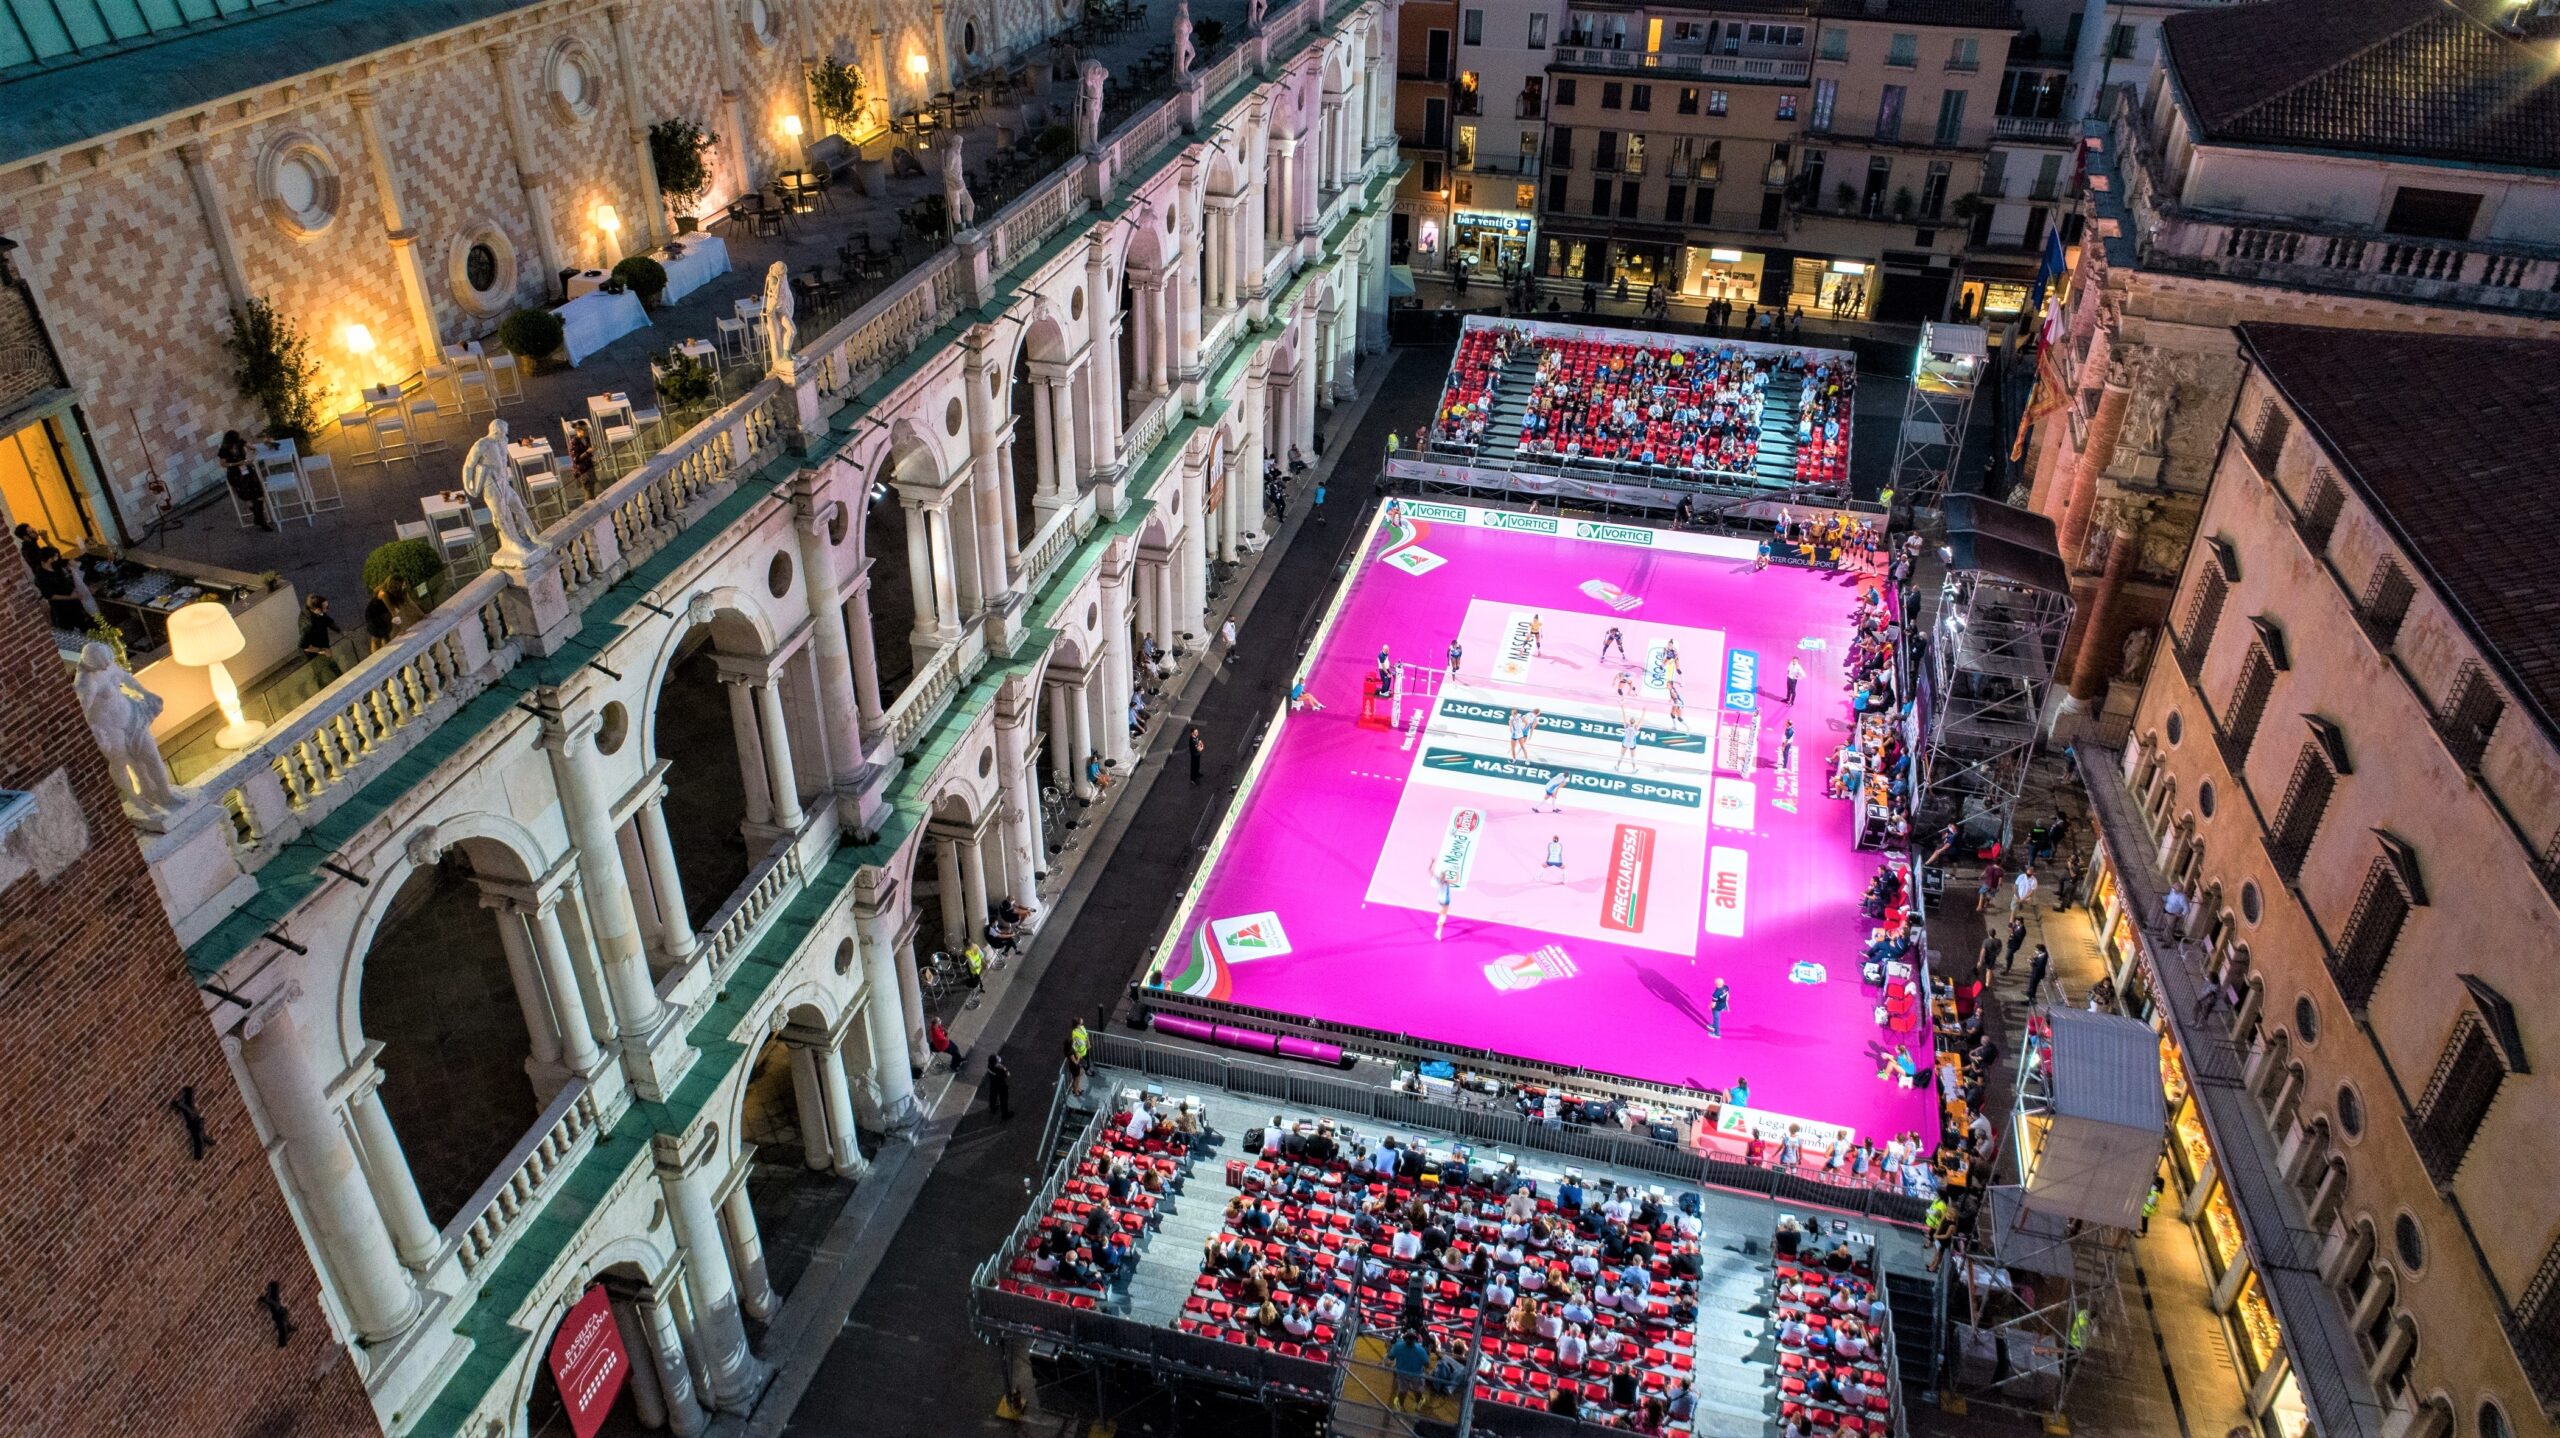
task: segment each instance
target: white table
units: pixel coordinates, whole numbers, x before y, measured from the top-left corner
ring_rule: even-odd
[[[610,272],[599,269],[585,269],[570,274],[565,281],[566,296],[572,300],[597,291],[611,278]]]
[[[590,355],[623,336],[650,325],[650,320],[638,297],[627,291],[616,294],[597,291],[575,298],[554,310],[564,325],[563,351],[573,368]]]
[[[731,272],[731,262],[724,240],[706,232],[681,237],[678,242],[684,253],[670,258],[662,251],[655,256],[667,275],[667,285],[661,297],[661,303],[671,303],[681,299],[716,277]]]
[[[509,443],[508,453],[519,478],[528,479],[549,473],[553,450],[547,439],[538,438],[528,443]]]

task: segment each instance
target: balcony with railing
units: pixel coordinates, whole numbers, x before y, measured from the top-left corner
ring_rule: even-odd
[[[1567,45],[1554,51],[1556,66],[1588,70],[1646,72],[1763,83],[1802,83],[1809,77],[1810,66],[1807,60],[1777,57],[1659,52]]]
[[[2045,141],[2066,145],[2071,141],[2077,128],[2077,122],[2060,118],[2002,115],[1994,119],[1994,135],[1995,139]]]
[[[2207,210],[2183,204],[2139,106],[2121,92],[2111,97],[2105,164],[2113,167],[2143,266],[2306,290],[2354,293],[2432,304],[2539,314],[2560,314],[2560,246],[2411,237],[2310,219],[2249,216]]]

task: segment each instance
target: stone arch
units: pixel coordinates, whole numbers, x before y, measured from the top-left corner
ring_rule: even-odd
[[[367,1034],[361,1019],[360,990],[366,958],[403,885],[447,846],[470,842],[479,852],[508,855],[500,871],[528,877],[547,869],[542,845],[532,832],[510,816],[475,810],[432,825],[421,826],[402,836],[396,847],[385,846],[386,863],[371,876],[339,970],[335,1007],[336,1039],[340,1046],[337,1063],[348,1063],[366,1046]],[[419,851],[431,854],[425,865],[419,861]]]
[[[677,924],[696,931],[716,913],[785,829],[797,827],[800,786],[795,776],[786,776],[789,793],[776,792],[770,755],[774,717],[781,713],[785,751],[803,741],[788,717],[796,680],[772,661],[780,642],[755,604],[732,590],[717,590],[698,595],[668,637],[654,668],[645,715],[646,754],[666,764],[662,810],[680,893],[656,893],[646,865],[626,864],[645,925],[662,930]],[[762,691],[777,684],[781,694],[769,708]]]
[[[663,1415],[663,1399],[646,1319],[636,1307],[642,1298],[656,1299],[652,1276],[668,1273],[678,1260],[672,1250],[642,1234],[625,1233],[604,1242],[597,1252],[570,1270],[585,1275],[544,1304],[529,1331],[533,1339],[519,1359],[521,1371],[513,1378],[509,1412],[522,1415],[529,1431],[549,1432],[558,1397],[547,1359],[551,1341],[572,1305],[595,1283],[604,1282],[612,1296],[616,1322],[633,1370],[608,1413],[609,1430],[617,1419],[644,1427],[664,1426],[648,1422],[651,1404],[641,1396],[648,1393]]]
[[[639,716],[642,753],[655,757],[668,757],[657,733],[657,713],[664,689],[679,661],[700,642],[700,631],[708,627],[721,652],[741,657],[770,654],[779,642],[760,605],[733,587],[725,586],[696,592],[681,612],[684,621],[668,625],[656,653],[652,656]]]
[[[861,521],[864,534],[860,549],[870,565],[869,607],[877,684],[883,704],[893,706],[932,649],[940,632],[938,604],[929,567],[919,572],[916,550],[929,540],[923,520],[906,499],[907,492],[940,492],[950,474],[939,446],[922,427],[904,416],[891,423],[886,440],[870,458],[871,481]],[[951,619],[957,624],[957,596],[951,595]]]

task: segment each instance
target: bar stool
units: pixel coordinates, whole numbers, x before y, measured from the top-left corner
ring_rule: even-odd
[[[300,478],[304,497],[310,513],[334,512],[344,508],[344,500],[332,459],[326,455],[309,455],[299,461]]]
[[[485,358],[484,367],[490,378],[500,405],[521,401],[524,396],[522,373],[516,356],[509,351]]]
[[[352,464],[381,463],[381,457],[372,444],[372,411],[364,409],[343,412],[338,418],[341,439],[348,447]]]

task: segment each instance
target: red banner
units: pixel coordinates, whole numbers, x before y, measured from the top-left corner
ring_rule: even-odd
[[[1604,928],[1636,934],[1643,931],[1649,891],[1655,831],[1645,827],[1621,824],[1616,826],[1608,856],[1608,874],[1604,887],[1601,923]]]
[[[593,1284],[562,1319],[547,1359],[576,1438],[594,1438],[626,1381],[630,1366],[605,1288]]]

